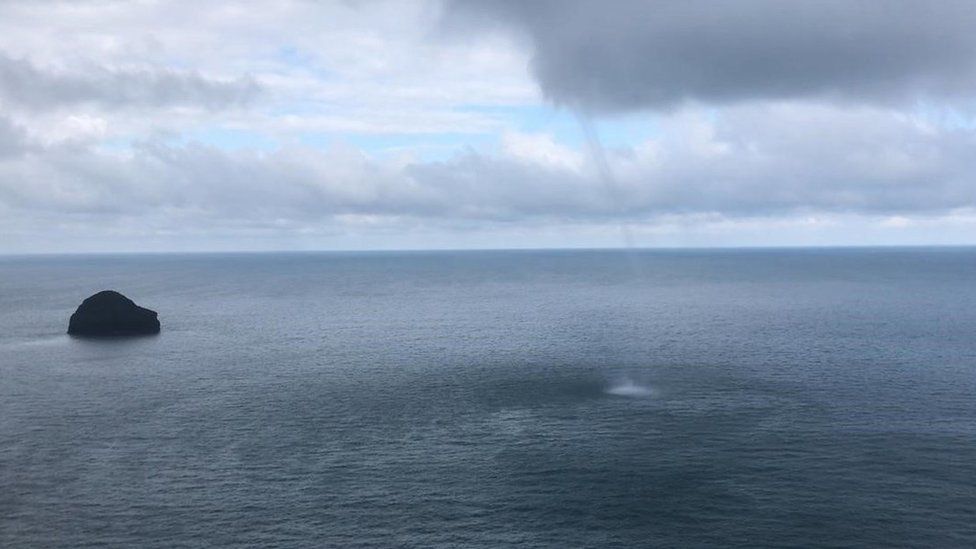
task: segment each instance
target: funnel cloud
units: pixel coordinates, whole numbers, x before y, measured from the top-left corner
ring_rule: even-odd
[[[970,100],[976,84],[976,3],[963,1],[881,2],[862,0],[744,0],[715,2],[708,0],[624,0],[608,3],[583,0],[523,2],[515,0],[459,0],[453,3],[452,20],[462,25],[492,19],[528,36],[532,50],[531,69],[546,96],[557,104],[593,111],[616,112],[638,109],[668,109],[689,101],[721,105],[738,101],[810,98],[886,103],[918,98]]]

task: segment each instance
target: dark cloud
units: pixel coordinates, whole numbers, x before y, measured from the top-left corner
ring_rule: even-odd
[[[610,2],[591,0],[456,0],[449,5],[447,22],[486,27],[500,22],[526,32],[533,46],[532,68],[545,95],[556,103],[587,110],[612,111],[647,108],[668,108],[689,100],[718,104],[754,99],[819,98],[861,101],[894,101],[925,96],[972,99],[976,91],[976,3],[970,0],[892,1],[860,0],[617,0]]]
[[[0,102],[33,110],[43,110],[82,104],[93,104],[109,108],[188,106],[216,109],[240,106],[253,100],[261,90],[259,84],[248,76],[233,80],[219,80],[207,78],[195,72],[184,72],[162,69],[112,69],[97,67],[81,71],[62,71],[39,67],[27,60],[12,58],[0,52]]]

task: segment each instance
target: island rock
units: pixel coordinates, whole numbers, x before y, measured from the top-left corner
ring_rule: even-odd
[[[69,320],[68,334],[80,336],[125,336],[159,334],[160,330],[157,312],[141,307],[120,293],[113,291],[101,291],[84,300]]]

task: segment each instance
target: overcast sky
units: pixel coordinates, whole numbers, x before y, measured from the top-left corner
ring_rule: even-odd
[[[506,0],[278,2],[104,2],[6,1],[0,4],[0,253],[115,251],[791,245],[976,244],[976,2],[709,0],[583,2]]]

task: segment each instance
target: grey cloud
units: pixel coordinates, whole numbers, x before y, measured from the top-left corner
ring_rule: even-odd
[[[17,156],[29,149],[27,134],[23,129],[4,117],[0,115],[0,160]]]
[[[207,78],[197,73],[160,69],[111,69],[98,67],[76,72],[53,70],[39,67],[27,60],[13,58],[0,52],[0,102],[33,110],[42,110],[81,104],[93,104],[108,108],[186,106],[195,106],[213,110],[244,105],[252,101],[261,91],[259,84],[249,76],[232,80],[220,80]]]
[[[544,93],[556,103],[593,111],[618,111],[646,108],[669,108],[689,100],[710,103],[726,103],[754,99],[828,98],[844,100],[882,102],[921,97],[953,97],[971,101],[976,90],[976,5],[970,0],[895,1],[855,0],[617,0],[609,3],[593,0],[456,0],[449,3],[447,22],[453,24],[481,26],[503,23],[526,33],[533,47],[532,69]]]

